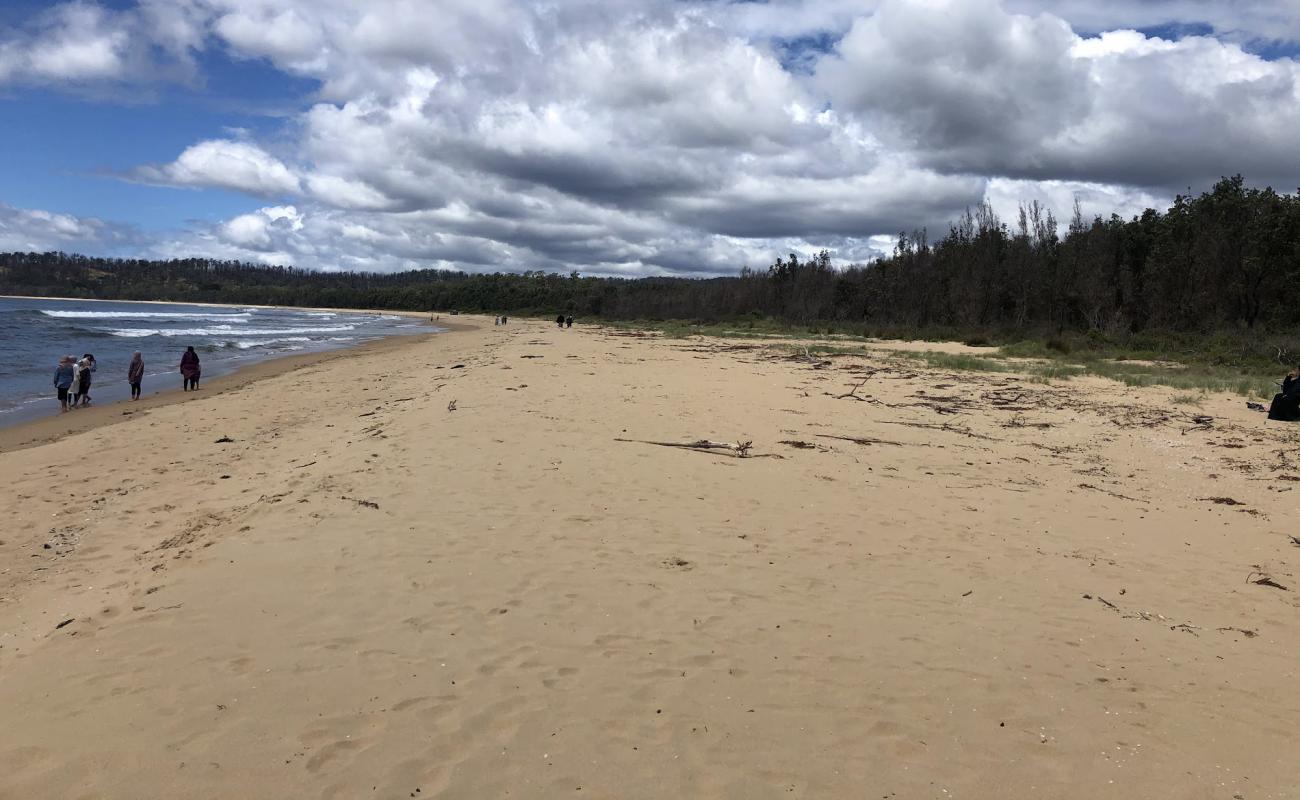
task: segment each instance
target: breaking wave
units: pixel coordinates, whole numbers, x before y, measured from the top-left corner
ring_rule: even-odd
[[[263,339],[235,340],[224,343],[228,346],[234,347],[243,350],[258,347],[269,346],[278,344],[308,342],[312,341],[311,337],[301,336],[292,336],[290,337],[278,337]]]
[[[238,322],[246,322],[252,318],[252,312],[226,313],[170,312],[74,311],[66,311],[41,309],[40,313],[48,317],[64,319],[170,319],[181,320],[192,319],[215,320],[226,320]]]
[[[268,336],[340,332],[353,330],[355,325],[343,325],[312,327],[290,328],[235,328],[231,326],[218,326],[207,328],[181,329],[163,329],[149,328],[131,329],[127,328],[105,329],[111,336],[138,338],[153,336],[172,337],[216,337],[234,334],[240,336]]]

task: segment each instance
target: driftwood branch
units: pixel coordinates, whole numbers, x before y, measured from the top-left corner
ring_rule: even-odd
[[[830,366],[831,362],[827,360],[819,360],[812,356],[808,347],[803,347],[803,359],[811,365],[813,369],[822,369],[828,366]]]
[[[1049,422],[1034,422],[1028,421],[1021,413],[1016,413],[1009,421],[1002,423],[1002,427],[1007,428],[1034,428],[1045,429],[1053,427],[1053,423]]]
[[[1121,499],[1142,503],[1148,502],[1139,498],[1126,495],[1087,483],[1080,483],[1077,487],[1097,491]]]
[[[951,423],[934,424],[893,420],[880,420],[884,424],[893,424],[923,429],[938,430],[955,433],[969,437],[983,440],[1001,442],[1001,439],[973,432],[969,428]]]
[[[1256,571],[1252,571],[1247,578],[1247,582],[1257,585],[1265,586],[1285,591],[1291,591],[1288,587],[1279,583],[1266,573]]]
[[[867,401],[867,398],[859,397],[856,396],[856,392],[864,386],[870,379],[870,377],[864,379],[856,385],[848,392],[844,394],[836,395],[831,396],[835,399],[852,399],[862,401]]]
[[[878,444],[898,446],[904,446],[904,443],[890,440],[885,440],[872,437],[854,437],[837,435],[817,434],[816,438],[824,438],[851,442],[863,446],[869,446]]]
[[[745,441],[737,443],[717,442],[702,439],[687,443],[640,440],[621,438],[614,438],[619,442],[648,444],[658,446],[692,450],[699,452],[716,452],[720,454],[734,454],[734,457],[743,458],[759,457],[784,458],[776,454],[755,455],[750,452],[753,446],[752,441]]]

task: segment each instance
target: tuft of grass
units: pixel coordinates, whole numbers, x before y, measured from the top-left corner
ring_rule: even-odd
[[[912,359],[921,361],[934,368],[958,371],[1000,372],[1011,371],[1010,366],[1004,361],[982,356],[923,351],[897,351],[902,355]]]

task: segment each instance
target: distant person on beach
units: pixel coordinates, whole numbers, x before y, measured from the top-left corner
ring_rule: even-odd
[[[1300,366],[1296,366],[1283,380],[1280,393],[1276,394],[1269,409],[1268,418],[1272,420],[1287,421],[1300,420]]]
[[[69,394],[76,375],[76,370],[72,356],[64,355],[60,360],[56,369],[53,382],[61,405],[61,412],[67,412],[69,408]]]
[[[573,324],[573,318],[571,315],[566,317],[565,324],[565,328],[571,328]]]
[[[141,351],[135,351],[128,367],[127,378],[131,391],[131,400],[137,400],[140,398],[143,378],[144,374],[144,364]]]
[[[501,318],[501,323],[502,325],[506,325],[508,321],[508,317],[504,315]]]
[[[198,389],[201,372],[199,358],[193,346],[189,346],[182,356],[180,364],[180,371],[183,377],[184,390]]]
[[[563,315],[559,315],[556,320],[557,324],[557,327],[562,328],[564,327],[564,323],[565,319]]]

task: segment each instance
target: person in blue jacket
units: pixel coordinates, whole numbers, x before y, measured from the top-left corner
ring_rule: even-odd
[[[53,382],[56,389],[62,412],[67,412],[69,408],[69,390],[73,383],[76,373],[76,369],[74,365],[72,356],[65,355],[60,360],[55,373]]]

